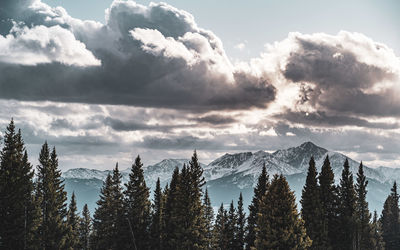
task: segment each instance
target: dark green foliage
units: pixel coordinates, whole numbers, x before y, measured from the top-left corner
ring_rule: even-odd
[[[87,204],[85,204],[82,211],[82,217],[80,221],[79,228],[79,249],[86,250],[90,249],[90,236],[92,228],[92,223],[89,210]]]
[[[206,247],[207,249],[211,249],[213,240],[213,228],[214,212],[211,203],[208,193],[208,190],[206,189],[203,201],[204,213],[203,211],[204,216],[204,220],[206,227],[205,237],[206,239]]]
[[[156,184],[156,188],[154,192],[154,201],[152,205],[153,206],[151,220],[151,249],[162,249],[163,244],[162,240],[163,220],[163,210],[164,204],[162,191],[160,185],[160,181],[158,177]]]
[[[317,178],[317,171],[315,166],[315,162],[312,156],[309,162],[309,166],[305,185],[303,187],[301,200],[300,202],[302,206],[301,211],[302,218],[304,221],[306,230],[308,235],[312,241],[312,245],[310,249],[326,249],[329,245],[327,236],[327,232],[324,228],[323,220],[324,222],[322,202],[321,202],[320,191]]]
[[[264,163],[261,174],[260,175],[258,179],[258,183],[254,189],[254,195],[251,203],[249,206],[249,216],[247,220],[248,221],[247,228],[247,233],[245,241],[246,241],[246,250],[249,250],[256,245],[254,243],[256,238],[256,234],[255,229],[257,225],[259,209],[259,203],[262,199],[268,189],[269,183],[269,177],[267,174],[266,170],[265,163]]]
[[[47,142],[45,142],[41,150],[39,157],[39,164],[37,168],[37,185],[36,196],[39,203],[41,218],[39,227],[37,231],[41,246],[44,249],[61,249],[65,247],[66,236],[68,231],[65,221],[67,213],[66,194],[61,176],[61,172],[58,168],[58,161],[55,148],[50,152]]]
[[[311,241],[307,235],[303,220],[299,216],[296,206],[294,193],[290,189],[286,180],[282,175],[278,176],[276,175],[272,181],[265,196],[263,197],[259,207],[259,213],[256,230],[256,239],[255,243],[256,249],[308,249],[311,245]]]
[[[350,170],[349,164],[347,159],[346,159],[342,173],[342,176],[340,180],[339,193],[340,204],[339,207],[339,215],[340,231],[336,232],[340,235],[340,241],[337,245],[342,249],[354,249],[356,246],[356,239],[355,235],[356,229],[356,195],[354,187],[353,176]]]
[[[237,237],[236,239],[237,233],[237,216],[233,201],[232,201],[230,205],[230,207],[228,213],[226,227],[226,232],[228,243],[228,249],[237,249]]]
[[[371,224],[372,236],[372,247],[368,249],[379,250],[383,250],[385,249],[383,240],[382,236],[381,225],[380,221],[378,220],[378,216],[376,211],[374,211],[373,219]]]
[[[245,242],[244,243],[245,237],[245,231],[246,215],[244,211],[243,204],[243,198],[242,193],[240,193],[237,210],[237,223],[236,248],[237,249],[243,250]]]
[[[20,130],[16,133],[13,119],[11,120],[4,137],[4,146],[1,152],[0,175],[0,247],[7,249],[21,249],[31,247],[35,247],[35,240],[34,233],[36,229],[38,220],[38,212],[33,193],[34,187],[32,179],[34,174],[26,153]]]
[[[97,204],[98,206],[94,213],[93,226],[93,232],[91,236],[90,243],[92,249],[125,249],[125,244],[128,244],[125,238],[125,232],[129,232],[126,226],[127,225],[126,216],[124,216],[124,205],[121,183],[121,175],[119,172],[117,164],[112,175],[108,175],[101,190],[100,198]]]
[[[334,174],[330,165],[329,157],[327,156],[324,161],[321,171],[318,177],[320,189],[320,197],[322,206],[323,218],[323,231],[320,235],[328,235],[328,239],[322,241],[326,244],[326,249],[330,249],[335,248],[334,246],[339,243],[340,239],[337,233],[339,229],[337,217],[338,209],[338,195],[337,190],[334,184]]]
[[[229,241],[226,228],[227,226],[227,218],[228,216],[226,211],[222,203],[217,214],[215,224],[213,230],[214,239],[213,242],[213,249],[220,250],[227,250],[228,248]]]
[[[173,173],[168,192],[166,199],[165,209],[164,216],[164,233],[163,233],[165,240],[163,243],[164,245],[164,249],[172,250],[175,249],[180,249],[181,246],[184,240],[185,226],[185,203],[188,202],[183,199],[181,188],[181,176],[177,167]],[[186,167],[184,164],[182,171],[186,173]]]
[[[366,201],[367,189],[368,182],[364,173],[362,161],[358,170],[355,188],[356,192],[355,214],[356,216],[356,249],[362,250],[373,249],[373,233],[370,222],[371,218],[371,215],[368,208],[368,202]]]
[[[381,220],[382,230],[382,235],[385,245],[385,249],[390,250],[398,249],[400,245],[400,233],[399,210],[399,196],[397,192],[397,185],[395,181],[391,190],[391,194],[387,198],[384,204]]]
[[[71,200],[69,206],[67,217],[67,224],[68,230],[66,240],[66,244],[65,249],[77,249],[79,245],[79,234],[80,218],[78,214],[77,213],[77,209],[75,195],[76,194],[72,193]]]
[[[141,161],[140,156],[137,156],[133,165],[132,165],[128,183],[126,184],[125,197],[125,204],[127,217],[129,220],[131,229],[135,239],[136,247],[139,249],[150,249],[150,222],[151,224],[150,212],[151,204],[149,198],[149,190],[144,179],[143,172],[143,165]],[[130,248],[134,248],[133,241],[127,241],[131,243],[128,247]],[[130,232],[127,230],[128,236],[131,236]]]

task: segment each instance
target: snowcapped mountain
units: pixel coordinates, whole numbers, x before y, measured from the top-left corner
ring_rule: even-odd
[[[312,155],[316,162],[317,170],[321,169],[324,160],[328,155],[337,182],[340,178],[344,161],[348,158],[351,170],[355,176],[358,169],[359,163],[338,152],[333,152],[318,146],[310,142],[304,142],[301,146],[278,150],[272,153],[262,151],[231,154],[225,154],[206,165],[202,164],[212,203],[217,206],[222,202],[227,203],[233,200],[237,200],[239,193],[243,193],[245,205],[249,204],[251,199],[253,190],[264,163],[271,178],[275,174],[281,174],[285,175],[291,187],[295,192],[298,200],[300,197],[302,188],[304,184],[309,161]],[[86,190],[86,197],[81,197],[83,201],[88,199],[87,194],[93,192],[91,200],[97,200],[98,195],[102,182],[111,171],[107,170],[103,171],[91,169],[78,168],[65,171],[62,175],[66,181],[66,189],[70,193],[75,190],[79,202],[80,189]],[[400,180],[400,169],[394,169],[382,167],[376,169],[365,166],[365,173],[370,183],[367,197],[371,208],[380,211],[381,207],[393,181]],[[174,169],[188,163],[190,159],[166,159],[156,164],[144,167],[145,180],[150,189],[154,189],[158,177],[163,187],[169,182]],[[128,181],[130,168],[121,171],[124,183]],[[93,209],[95,204],[88,205]]]

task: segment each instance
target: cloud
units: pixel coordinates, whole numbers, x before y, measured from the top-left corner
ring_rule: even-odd
[[[399,82],[400,60],[391,49],[384,45],[373,41],[364,35],[342,31],[336,36],[324,34],[303,35],[298,33],[291,34],[286,42],[291,44],[291,49],[289,54],[284,55],[286,62],[282,70],[283,75],[288,81],[296,83],[301,87],[300,93],[299,107],[308,106],[315,110],[332,113],[381,117],[400,116],[400,101],[397,97],[400,93]]]
[[[236,44],[234,47],[234,48],[240,50],[242,50],[247,46],[243,43],[238,43],[240,44]]]
[[[13,48],[10,52],[17,51],[13,58],[6,55],[1,56],[0,70],[8,72],[0,77],[0,98],[12,98],[20,100],[43,100],[100,104],[117,104],[148,107],[162,107],[200,111],[224,109],[245,109],[253,107],[265,108],[274,100],[276,91],[271,83],[248,72],[234,67],[226,56],[222,43],[212,32],[198,27],[192,15],[164,3],[152,3],[148,6],[140,5],[132,1],[114,1],[106,13],[106,24],[103,25],[92,21],[84,21],[70,17],[63,8],[51,8],[38,0],[24,2],[19,6],[7,0],[7,14],[1,14],[0,19],[7,21],[11,19],[24,28],[17,35],[11,27],[3,38],[4,48]]]
[[[30,29],[26,27],[20,27],[15,24],[11,31],[11,33],[4,37],[0,35],[0,62],[12,64],[27,65],[36,66],[34,65],[56,62],[67,65],[84,66],[100,66],[100,61],[95,58],[91,52],[86,49],[85,45],[81,42],[76,40],[73,34],[69,31],[58,26],[47,27],[40,25]]]
[[[207,123],[213,125],[222,125],[231,124],[237,122],[237,120],[231,117],[219,115],[207,115],[195,119],[195,121],[202,123]]]

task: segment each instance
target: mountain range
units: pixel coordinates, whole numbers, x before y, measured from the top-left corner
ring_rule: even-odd
[[[335,180],[338,184],[345,159],[349,160],[350,167],[355,179],[360,163],[340,153],[331,151],[318,146],[311,142],[305,142],[299,146],[278,150],[272,153],[263,151],[228,154],[224,154],[207,165],[201,164],[204,170],[204,175],[213,206],[218,207],[221,203],[229,204],[232,200],[236,201],[242,191],[245,205],[249,205],[258,176],[264,163],[271,179],[274,174],[283,174],[287,179],[292,189],[295,193],[298,202],[301,196],[301,191],[305,182],[310,156],[314,157],[319,172],[325,158],[328,154],[335,176]],[[80,168],[65,170],[62,175],[65,181],[66,191],[70,194],[74,191],[77,198],[79,209],[86,202],[93,213],[103,181],[112,170],[100,170]],[[393,181],[400,181],[400,169],[384,167],[372,168],[365,166],[364,172],[369,182],[367,198],[371,211],[376,210],[380,213],[384,200],[389,192]],[[190,159],[165,159],[158,163],[144,167],[144,173],[147,184],[153,191],[157,178],[160,178],[161,185],[165,186],[170,180],[173,170],[177,167],[182,167],[184,163],[188,163]],[[128,181],[130,168],[121,171],[124,184]]]

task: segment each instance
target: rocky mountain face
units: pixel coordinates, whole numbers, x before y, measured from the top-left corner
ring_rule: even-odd
[[[270,153],[262,151],[231,154],[226,154],[218,158],[207,165],[202,164],[210,195],[213,205],[217,206],[223,203],[228,203],[232,200],[236,201],[242,191],[246,207],[250,203],[258,176],[264,163],[271,178],[275,174],[281,174],[285,175],[298,200],[300,199],[301,191],[305,181],[309,159],[314,156],[319,171],[322,166],[325,157],[329,156],[337,183],[340,178],[345,158],[349,159],[350,166],[355,178],[359,163],[339,153],[329,151],[310,142],[305,142],[299,146],[280,150]],[[75,191],[80,207],[86,202],[93,212],[102,182],[111,171],[104,171],[81,168],[67,170],[63,175],[68,193]],[[384,200],[389,192],[392,182],[400,180],[400,169],[381,167],[376,169],[365,166],[365,173],[369,181],[367,198],[372,212],[374,210],[381,211]],[[170,180],[173,170],[177,167],[181,168],[190,159],[166,159],[158,163],[144,168],[145,179],[148,186],[153,190],[157,178],[160,178],[161,185],[165,186]],[[130,170],[121,170],[123,177],[123,182],[127,182]]]

